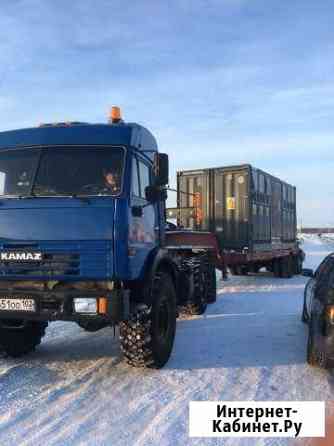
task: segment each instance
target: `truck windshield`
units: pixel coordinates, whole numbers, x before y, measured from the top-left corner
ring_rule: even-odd
[[[121,193],[124,162],[124,149],[120,147],[94,147],[58,147],[9,150],[0,153],[0,196],[13,197],[42,196],[100,196],[107,195],[116,196]]]

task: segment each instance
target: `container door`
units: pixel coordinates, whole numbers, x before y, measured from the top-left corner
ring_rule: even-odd
[[[186,228],[194,230],[210,231],[210,220],[209,183],[209,171],[193,171],[195,172],[178,173],[178,203],[179,213],[178,224]]]
[[[271,223],[272,229],[272,239],[273,243],[281,242],[282,236],[282,184],[277,181],[272,181],[272,219]]]
[[[248,246],[249,234],[249,198],[248,194],[249,188],[249,174],[247,170],[241,170],[237,171],[229,170],[217,170],[215,176],[215,230],[218,236],[221,241],[222,247],[236,249],[242,249]]]

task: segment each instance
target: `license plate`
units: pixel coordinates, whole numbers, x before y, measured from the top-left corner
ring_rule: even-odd
[[[35,302],[33,299],[25,298],[18,299],[6,298],[0,298],[0,311],[12,311],[35,312]]]

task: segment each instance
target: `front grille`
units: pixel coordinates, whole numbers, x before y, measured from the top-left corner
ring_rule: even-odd
[[[37,278],[56,279],[88,277],[104,278],[111,274],[111,243],[107,241],[83,241],[79,242],[45,242],[37,244],[10,244],[0,244],[0,251],[12,252],[25,251],[42,253],[42,261],[16,261],[0,260],[0,279],[9,278]]]
[[[43,258],[42,267],[39,271],[46,271],[47,274],[56,275],[80,275],[80,254],[46,254]]]
[[[0,262],[0,274],[7,276],[17,275],[34,276],[38,275],[55,276],[76,276],[80,274],[80,254],[45,254],[41,262],[10,262],[4,261]]]
[[[40,310],[48,312],[53,311],[53,312],[60,311],[61,307],[61,301],[58,301],[60,300],[49,298],[51,299],[44,299],[40,301]]]

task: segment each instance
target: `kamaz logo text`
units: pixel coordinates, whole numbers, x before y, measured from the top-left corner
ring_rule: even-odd
[[[38,252],[2,252],[1,251],[0,256],[1,261],[42,261],[42,253]]]

